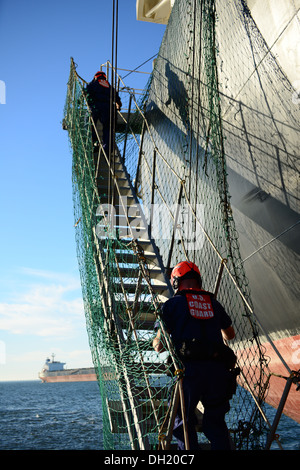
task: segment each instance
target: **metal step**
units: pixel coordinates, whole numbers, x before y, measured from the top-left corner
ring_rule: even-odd
[[[98,188],[98,195],[99,193],[101,203],[110,204],[111,204],[111,191],[110,193],[110,197],[108,200],[108,188],[103,186],[99,187]],[[129,194],[125,196],[128,198],[128,205],[131,205],[134,201],[135,203],[135,197],[130,194]],[[119,197],[117,193],[115,193],[114,206],[116,205],[119,199]],[[124,196],[126,195],[121,195]]]
[[[128,293],[135,293],[136,290],[137,280],[133,278],[124,278],[122,281],[123,286]],[[154,292],[162,294],[166,292],[168,288],[167,284],[158,280],[151,280],[151,287]],[[122,292],[121,287],[121,282],[119,279],[115,279],[114,285],[115,287],[115,292]],[[146,292],[147,286],[146,282],[143,282],[142,285],[141,292]]]
[[[112,433],[127,433],[127,427],[123,412],[123,408],[121,400],[108,400],[106,401],[109,418],[110,425],[110,429]],[[140,402],[137,407],[142,415],[142,419],[146,420],[145,423],[149,431],[156,426],[156,421],[154,417],[152,405],[148,400],[144,402]],[[158,419],[162,419],[165,414],[167,410],[167,404],[165,401],[162,406],[160,400],[154,400],[153,403],[156,407],[156,411]]]
[[[129,249],[125,251],[121,249],[116,249],[115,251],[118,261],[120,262],[129,263],[127,264],[136,263],[137,261],[137,257],[135,253],[131,250],[129,250]],[[156,265],[156,256],[154,252],[150,251],[145,251],[144,250],[143,255],[145,258],[147,263],[150,267],[154,265]]]
[[[156,297],[158,304],[160,304],[164,303],[169,299],[169,295],[165,292],[161,293],[156,293]],[[140,296],[140,298],[141,302],[150,305],[152,301],[151,295],[143,292]],[[124,302],[123,294],[121,292],[115,293],[117,294],[112,293],[113,297],[115,294],[115,301],[118,302]],[[129,304],[135,300],[135,294],[133,293],[129,293],[127,297]]]
[[[151,241],[147,238],[133,238],[129,235],[126,235],[116,238],[116,240],[119,240],[125,248],[126,247],[134,253],[134,251],[132,247],[133,242],[137,241],[137,243],[143,251],[143,256],[146,251],[148,257],[151,253],[153,254],[152,258],[154,261],[154,258],[158,256],[154,253]],[[107,240],[107,235],[102,234],[104,235],[96,235],[99,240],[99,241],[103,241]],[[158,260],[155,265],[159,265]],[[101,227],[101,225],[98,226]],[[137,259],[136,256],[135,259]]]
[[[139,270],[139,266],[135,264],[131,265],[128,264],[124,266],[119,266],[120,271],[123,277],[132,277],[133,274],[137,274],[135,275],[138,276]],[[148,268],[149,274],[151,279],[154,279],[159,280],[163,282],[164,280],[164,275],[159,267],[155,266],[149,266],[149,270]]]
[[[149,331],[154,329],[156,318],[155,314],[154,314],[150,312],[138,312],[138,313],[135,317],[133,312],[133,320],[135,327],[136,330],[147,330]],[[122,329],[127,327],[129,322],[128,320],[126,321],[121,319],[121,325]]]
[[[138,406],[142,415],[145,420],[148,416],[147,423],[147,427],[149,431],[156,425],[156,421],[154,415],[153,406],[157,414],[157,418],[161,421],[166,414],[168,409],[168,404],[167,400],[163,400],[156,399],[152,400],[152,404],[147,398],[145,401],[140,401]],[[110,429],[112,433],[126,433],[127,431],[126,422],[123,413],[123,408],[121,400],[106,400],[107,409],[109,415]],[[203,415],[197,407],[195,410],[196,422],[195,427],[197,432],[202,432],[202,425]],[[145,389],[144,391],[146,394],[147,392]],[[210,447],[204,447],[208,449]]]
[[[133,230],[139,229],[145,233],[144,238],[147,233],[147,227],[145,227],[143,219],[139,216],[127,215],[122,214],[124,213],[116,213],[114,209],[110,214],[101,215],[103,209],[99,207],[97,212],[99,219],[98,226],[104,226],[106,221],[110,225],[114,225],[115,228],[124,227],[128,227],[128,223]],[[103,210],[108,209],[104,205]],[[128,229],[126,233],[130,233]]]

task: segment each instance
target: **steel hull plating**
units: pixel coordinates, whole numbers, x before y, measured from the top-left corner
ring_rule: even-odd
[[[266,356],[271,357],[270,368],[271,372],[277,375],[272,375],[270,378],[270,387],[266,401],[272,406],[277,409],[283,394],[284,389],[286,385],[286,378],[289,377],[288,371],[275,352],[270,343],[265,343],[264,346],[266,350]],[[299,362],[299,355],[300,335],[288,337],[275,341],[274,344],[286,363],[292,371],[297,370],[294,364]],[[293,384],[289,393],[284,409],[284,414],[285,414],[300,424],[300,393],[296,389],[296,385]]]
[[[249,282],[254,310],[261,327],[260,336],[271,373],[285,377],[289,376],[288,368],[292,371],[298,371],[300,366],[299,290],[300,283],[299,274],[300,270],[299,257],[299,247],[300,225],[295,223],[297,216],[295,212],[265,193],[228,167],[228,179],[231,196],[232,207],[237,230],[239,234],[239,242],[245,270]],[[278,408],[286,382],[284,378],[271,375],[269,385],[268,393],[266,401],[274,407]],[[292,385],[284,410],[285,414],[300,423],[300,394],[296,390],[296,385]],[[268,340],[271,339],[280,356],[276,352]],[[293,227],[285,234],[286,227]],[[282,233],[281,237],[275,236]]]
[[[287,385],[287,380],[290,376],[288,368],[292,371],[297,371],[297,367],[295,367],[299,360],[299,355],[300,335],[296,335],[273,341],[273,345],[269,342],[262,343],[262,350],[264,355],[263,359],[269,361],[268,373],[269,375],[268,380],[265,381],[267,392],[265,399],[266,403],[277,409],[281,403],[286,385]],[[300,424],[300,392],[296,390],[297,384],[293,382],[283,409],[283,413]],[[238,355],[239,364],[244,364],[242,368],[242,375],[244,369],[245,373],[251,369],[258,384],[260,380],[260,370],[252,367],[254,356],[250,348],[244,348]]]

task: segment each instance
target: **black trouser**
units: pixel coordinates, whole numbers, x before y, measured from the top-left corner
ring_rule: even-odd
[[[111,151],[113,147],[114,135],[110,128],[111,123],[110,116],[110,111],[109,106],[105,106],[98,109],[92,109],[92,117],[94,121],[96,128],[98,119],[102,125],[102,135],[99,135],[100,139],[102,142],[105,152],[109,152],[109,145],[111,145]],[[98,139],[93,125],[92,128],[92,139],[93,143],[98,141]],[[111,137],[111,142],[110,140]]]
[[[102,140],[103,146],[106,149],[108,149],[109,143],[109,138],[110,132],[109,128],[110,124],[109,113],[105,112],[105,110],[93,110],[92,115],[93,120],[96,127],[97,129],[97,125],[98,119],[102,125],[102,135],[99,135],[100,140]],[[92,137],[93,143],[98,141],[97,135],[95,131],[94,126],[92,126]]]
[[[227,450],[231,449],[230,440],[227,426],[225,420],[225,416],[230,408],[229,402],[227,398],[227,394],[229,382],[229,372],[223,364],[210,361],[199,361],[185,364],[185,375],[183,379],[183,386],[190,450],[195,450],[200,448],[198,446],[197,433],[195,429],[196,420],[194,411],[199,401],[202,402],[204,409],[202,428],[203,432],[210,442],[212,450]],[[185,450],[183,424],[180,407],[179,405],[173,431],[173,435],[177,440],[179,449]]]

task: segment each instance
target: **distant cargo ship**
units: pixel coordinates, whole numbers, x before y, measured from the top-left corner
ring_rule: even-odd
[[[64,369],[65,363],[58,361],[54,361],[54,355],[52,355],[52,362],[48,357],[39,375],[40,380],[41,379],[43,383],[54,382],[67,382],[90,381],[96,381],[97,379],[94,367],[83,368],[69,369]]]

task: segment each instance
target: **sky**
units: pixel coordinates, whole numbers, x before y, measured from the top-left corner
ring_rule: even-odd
[[[112,0],[53,0],[49,2],[33,0],[0,0],[0,259],[0,381],[15,380],[36,380],[46,358],[53,354],[69,368],[91,366],[92,362],[86,329],[76,251],[73,212],[71,170],[72,157],[67,132],[61,128],[71,57],[76,61],[78,74],[87,81],[91,80],[101,64],[111,59],[112,39]],[[136,21],[136,0],[119,0],[118,31],[118,68],[134,69],[158,52],[166,26]],[[131,74],[124,82],[131,87],[138,86]],[[147,76],[140,76],[138,87],[146,85]],[[152,65],[150,61],[139,70],[150,72]]]

